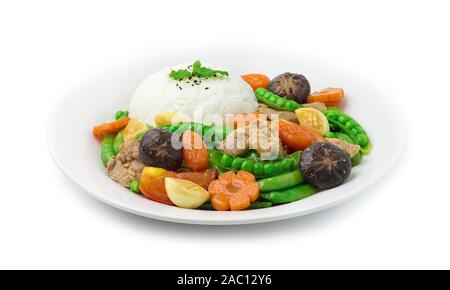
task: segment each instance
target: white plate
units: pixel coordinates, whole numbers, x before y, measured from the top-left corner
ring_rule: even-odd
[[[339,187],[321,192],[307,199],[271,208],[238,212],[220,212],[183,209],[154,202],[131,192],[109,179],[100,160],[100,143],[91,135],[91,129],[95,125],[111,119],[116,111],[127,108],[130,96],[146,75],[163,67],[181,62],[189,62],[195,60],[196,56],[185,52],[180,54],[140,61],[114,69],[86,82],[70,94],[55,108],[48,125],[48,140],[51,153],[62,171],[85,191],[94,197],[117,208],[139,215],[162,220],[184,223],[222,225],[267,222],[305,215],[336,205],[357,195],[380,179],[394,164],[402,151],[404,140],[403,126],[394,107],[386,105],[387,96],[379,93],[377,89],[358,79],[349,72],[340,71],[319,63],[290,57],[284,53],[247,53],[242,51],[237,52],[215,53],[202,52],[202,60],[228,68],[231,72],[239,74],[255,72],[262,72],[272,76],[288,71],[302,73],[310,80],[313,90],[334,86],[345,87],[347,104],[345,110],[362,124],[369,134],[374,148],[371,154],[363,159],[362,164],[354,168],[348,181]],[[274,59],[272,63],[267,63],[266,59]]]

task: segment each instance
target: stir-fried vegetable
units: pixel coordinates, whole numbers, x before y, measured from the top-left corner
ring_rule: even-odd
[[[266,192],[285,189],[286,188],[297,185],[305,181],[299,170],[298,169],[293,171],[272,177],[267,178],[258,180],[258,184],[261,192]]]
[[[201,171],[207,169],[209,164],[209,160],[208,151],[200,135],[195,132],[189,130],[184,132],[182,137],[183,151],[183,159],[185,163],[186,167],[194,171]]]
[[[120,119],[112,122],[106,123],[96,126],[93,128],[93,132],[94,136],[101,140],[103,140],[107,134],[117,133],[124,128],[125,128],[128,123],[130,119],[129,117],[124,117]]]
[[[309,95],[306,100],[307,103],[319,102],[324,103],[328,105],[332,105],[335,104],[343,99],[344,95],[344,90],[341,88],[329,88],[316,92],[315,92]]]
[[[277,175],[294,170],[298,167],[300,155],[298,151],[292,154],[274,161],[256,161],[253,159],[233,156],[220,151],[216,149],[212,149],[210,152],[210,162],[219,172],[232,171],[236,172],[241,170],[249,172],[253,174],[258,178],[263,178]]]
[[[371,152],[372,146],[370,140],[366,132],[362,126],[354,119],[342,111],[336,108],[329,108],[324,113],[331,125],[337,128],[346,134],[352,139],[354,143],[361,146],[361,151],[363,154],[367,154]]]
[[[289,111],[293,112],[297,109],[301,107],[302,106],[295,101],[293,100],[288,100],[288,99],[277,95],[263,88],[259,88],[255,90],[255,94],[259,102],[261,102],[274,109],[281,111]]]
[[[106,167],[109,161],[112,157],[116,155],[113,147],[113,143],[115,138],[115,135],[113,134],[109,134],[103,138],[101,146],[101,158],[104,166]]]
[[[267,89],[270,83],[270,79],[265,75],[261,74],[248,74],[246,75],[242,75],[241,77],[251,86],[253,90],[255,90],[259,88],[263,88]]]
[[[292,148],[298,150],[303,150],[312,144],[316,142],[325,140],[324,138],[310,129],[309,129],[298,124],[293,123],[285,120],[279,120],[279,136],[282,142]]]
[[[231,171],[230,171],[220,175],[218,179],[211,182],[208,188],[211,198],[211,202],[214,209],[222,211],[229,210],[235,211],[238,210],[243,210],[249,207],[252,201],[255,201],[259,195],[259,187],[255,180],[255,177],[250,173],[243,171],[239,171],[237,174]]]
[[[296,186],[290,188],[278,191],[275,191],[267,193],[260,193],[261,198],[265,199],[272,202],[276,204],[284,203],[288,203],[303,199],[313,195],[318,192],[317,188],[316,188],[309,184],[304,184]]]
[[[209,194],[207,190],[195,183],[190,181],[176,178],[167,177],[165,180],[165,188],[169,198],[176,206],[183,208],[188,208],[192,209],[200,206],[208,200],[209,200]]]

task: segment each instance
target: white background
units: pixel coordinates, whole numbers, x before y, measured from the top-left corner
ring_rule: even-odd
[[[0,105],[2,141],[0,145],[0,268],[226,268],[230,269],[297,268],[450,268],[449,111],[450,46],[449,42],[450,10],[446,1],[249,1],[4,1],[0,2]],[[79,83],[114,66],[155,55],[166,47],[203,47],[219,43],[254,44],[255,49],[290,47],[298,50],[299,55],[313,55],[323,60],[352,70],[386,90],[400,106],[407,129],[407,145],[400,163],[379,184],[358,198],[334,208],[305,217],[275,223],[245,226],[213,227],[174,224],[146,219],[117,210],[88,197],[59,172],[48,152],[45,134],[46,119],[54,104]]]

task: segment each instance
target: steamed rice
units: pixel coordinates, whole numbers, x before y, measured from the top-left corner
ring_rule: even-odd
[[[172,69],[185,69],[188,65],[179,65],[177,66],[164,68],[150,75],[140,84],[132,97],[129,109],[130,117],[134,118],[153,125],[155,116],[163,112],[174,112],[184,114],[193,120],[197,121],[198,114],[202,114],[204,119],[207,114],[211,117],[216,115],[225,120],[225,114],[252,112],[257,111],[258,104],[252,89],[240,76],[234,76],[230,73],[229,77],[204,79],[197,85],[191,80],[176,81],[170,78],[169,74]]]

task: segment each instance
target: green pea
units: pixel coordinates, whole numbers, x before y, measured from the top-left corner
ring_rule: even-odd
[[[294,162],[292,159],[286,158],[281,161],[281,162],[283,170],[291,170],[293,168]]]
[[[249,172],[253,172],[254,162],[251,160],[246,160],[242,163],[241,170],[243,170]]]
[[[256,164],[255,162],[253,169],[253,173],[257,176],[263,176],[264,174],[264,163],[258,162]]]
[[[262,97],[265,99],[268,99],[273,96],[273,93],[272,93],[268,91],[263,94],[262,93]]]
[[[350,133],[355,136],[362,133],[366,133],[363,131],[365,130],[360,127],[355,127],[351,129],[350,128]]]
[[[139,183],[140,185],[139,180],[132,180],[130,183],[130,189],[131,191],[136,193],[140,193],[139,185]]]
[[[294,110],[298,108],[299,107],[298,103],[297,103],[294,101],[290,100],[286,102],[285,107],[289,109]]]
[[[240,170],[244,161],[244,159],[240,158],[236,158],[232,161],[231,165],[232,169],[237,171]]]
[[[270,96],[268,100],[271,102],[276,102],[277,98],[278,100],[277,96],[273,95],[271,96]]]
[[[346,122],[344,126],[347,129],[351,130],[353,128],[357,127],[358,125],[354,120],[350,120]]]
[[[259,88],[255,90],[255,94],[258,96],[260,96],[264,95],[267,91],[263,88]]]
[[[281,162],[278,161],[273,163],[274,171],[274,175],[281,174],[279,173],[283,172],[283,167]]]
[[[269,162],[264,164],[264,176],[270,176],[274,175],[275,170],[274,165],[272,162]]]
[[[231,165],[233,161],[233,157],[230,156],[226,154],[223,154],[222,158],[221,159],[221,166],[226,167],[224,168],[229,168]]]
[[[325,113],[328,119],[335,120],[337,120],[339,117],[339,112],[332,110],[328,110],[330,111],[326,111]]]
[[[367,135],[363,134],[358,134],[357,136],[356,134],[356,139],[355,141],[362,147],[363,147],[367,145],[369,141]]]
[[[347,116],[342,114],[337,118],[339,119],[337,119],[340,124],[344,125],[350,118]]]
[[[335,134],[332,132],[327,132],[325,135],[326,138],[335,138]]]
[[[284,98],[279,98],[276,102],[277,105],[279,106],[283,106],[286,102],[287,100]]]

